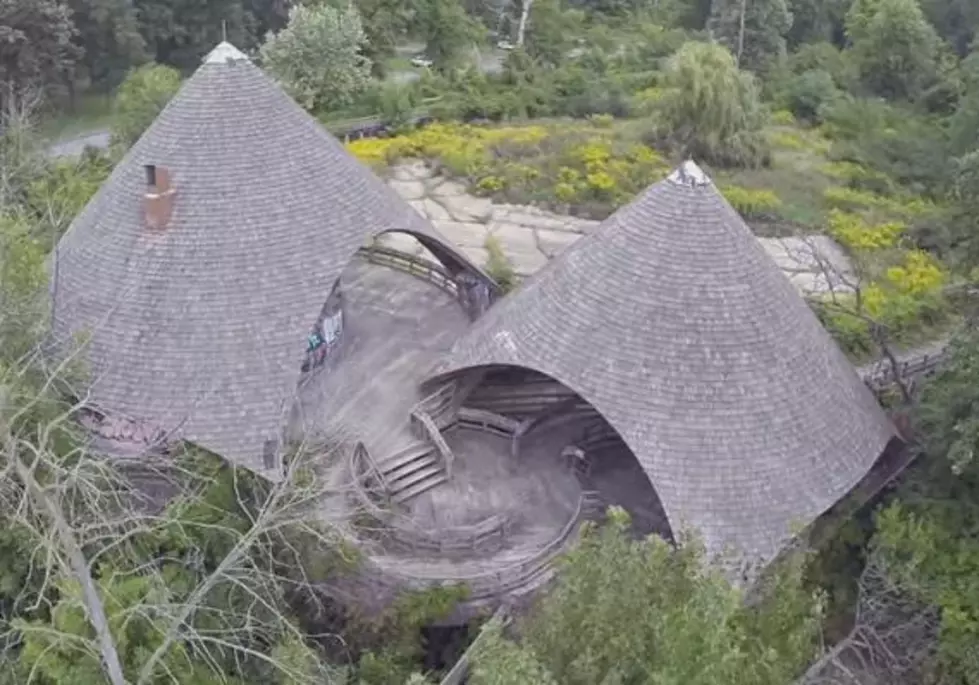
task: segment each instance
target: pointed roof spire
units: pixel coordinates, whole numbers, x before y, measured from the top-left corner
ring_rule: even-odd
[[[709,176],[692,160],[686,160],[675,170],[668,177],[669,181],[679,185],[683,185],[691,187],[698,187],[710,185],[712,182]]]
[[[249,58],[242,52],[233,45],[225,40],[218,44],[202,61],[206,64],[218,64],[239,62],[241,61],[250,62]]]
[[[627,443],[655,489],[673,526],[696,526],[713,552],[731,546],[756,559],[771,559],[800,524],[809,524],[861,480],[896,433],[879,405],[791,283],[698,166],[689,161],[565,251],[521,289],[492,307],[455,345],[439,374],[488,365],[514,365],[539,371],[566,385],[599,411]]]
[[[294,397],[308,330],[334,283],[359,248],[380,232],[397,229],[438,240],[432,226],[349,154],[337,140],[231,44],[221,42],[116,167],[103,186],[62,237],[57,250],[59,285],[55,298],[54,336],[68,342],[80,331],[92,336],[83,351],[92,368],[92,403],[109,413],[149,420],[236,463],[263,471],[263,443],[283,426],[283,405]],[[147,231],[142,206],[150,164],[168,170],[176,194],[167,231]]]

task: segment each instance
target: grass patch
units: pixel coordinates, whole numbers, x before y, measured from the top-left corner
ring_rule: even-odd
[[[112,118],[113,96],[105,94],[86,93],[78,98],[74,107],[53,113],[41,121],[39,127],[39,132],[42,137],[49,140],[66,140],[109,127]]]

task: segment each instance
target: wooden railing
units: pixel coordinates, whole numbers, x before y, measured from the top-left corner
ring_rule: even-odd
[[[502,515],[493,515],[478,523],[470,526],[458,526],[431,531],[423,530],[414,526],[395,526],[390,529],[390,539],[396,544],[413,552],[421,551],[438,554],[445,554],[455,552],[483,552],[500,550],[505,542],[509,525],[508,519]]]
[[[865,367],[861,370],[864,381],[874,392],[879,392],[894,384],[898,378],[903,381],[932,374],[947,357],[947,352],[943,350],[937,353],[925,354],[898,363],[896,373],[892,365],[885,360],[876,363],[870,367]]]
[[[440,574],[438,578],[410,575],[393,568],[382,569],[375,567],[375,573],[413,589],[424,589],[433,585],[448,583],[466,584],[469,589],[469,601],[485,599],[508,593],[528,583],[545,570],[563,550],[579,529],[589,506],[583,494],[579,499],[573,515],[552,540],[535,552],[532,556],[498,570],[476,574],[467,575],[463,574],[453,575]]]
[[[438,427],[433,420],[427,413],[420,411],[412,411],[411,416],[412,423],[416,425],[421,437],[427,438],[430,441],[441,458],[447,477],[451,478],[452,468],[454,460],[454,455],[448,445],[445,441]]]
[[[465,407],[461,407],[456,414],[454,425],[487,432],[504,437],[512,437],[521,424],[513,419],[490,411]]]
[[[373,479],[377,480],[377,487],[383,491],[383,478],[366,449],[356,449],[363,446],[359,442],[357,447],[352,451],[349,464],[349,468],[353,481],[353,492],[361,512],[374,520],[377,524],[387,526],[393,523],[393,512],[380,506],[375,500],[375,488],[371,481]]]
[[[453,406],[458,386],[454,380],[438,388],[438,389],[418,402],[411,411],[416,412],[422,412],[429,415],[440,429],[452,423],[455,408]]]
[[[458,298],[458,288],[456,282],[445,268],[429,260],[411,255],[389,248],[377,245],[370,245],[360,249],[358,253],[372,263],[390,267],[424,279],[435,285],[454,298]]]

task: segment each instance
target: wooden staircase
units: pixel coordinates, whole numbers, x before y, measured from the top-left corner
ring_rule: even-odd
[[[434,446],[418,440],[377,465],[387,487],[389,496],[393,502],[402,503],[448,480],[444,467],[438,460]]]

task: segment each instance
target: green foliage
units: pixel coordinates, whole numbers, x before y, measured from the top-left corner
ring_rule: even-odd
[[[841,95],[830,73],[822,70],[808,70],[790,79],[786,87],[785,100],[788,107],[798,119],[815,124],[821,123],[824,110],[833,104]]]
[[[131,68],[147,61],[149,57],[145,40],[140,33],[139,18],[134,4],[128,0],[69,0],[73,20],[78,30],[76,41],[82,51],[80,63],[93,85],[102,90],[111,90],[119,85]]]
[[[560,0],[535,0],[531,6],[524,46],[528,55],[543,64],[557,66],[562,63],[571,43],[570,39],[575,29],[574,15],[565,11]]]
[[[438,69],[448,69],[459,66],[466,54],[482,36],[483,31],[480,25],[467,14],[458,0],[419,0],[417,20],[422,37],[426,45],[426,53]]]
[[[203,57],[227,36],[227,40],[243,50],[251,50],[258,46],[259,32],[268,28],[276,28],[280,20],[275,16],[281,13],[282,4],[277,2],[264,2],[260,0],[157,0],[131,0],[139,20],[141,34],[146,43],[149,55],[154,61],[171,66],[186,74],[198,68]]]
[[[819,602],[801,589],[801,569],[796,561],[776,570],[765,585],[758,602],[746,607],[742,597],[704,557],[703,548],[694,540],[675,549],[655,536],[635,542],[628,533],[628,515],[614,507],[604,528],[589,530],[563,563],[556,588],[543,598],[532,618],[520,629],[524,641],[519,647],[492,639],[475,661],[476,683],[557,682],[568,684],[680,682],[685,683],[769,683],[781,685],[791,680],[813,655],[818,634]],[[518,680],[524,674],[543,675],[543,680]]]
[[[852,44],[853,58],[862,83],[873,93],[893,99],[912,99],[920,95],[937,74],[939,39],[934,29],[925,18],[917,0],[855,0],[846,18],[847,35]]]
[[[43,91],[61,85],[72,70],[81,53],[72,41],[76,29],[71,19],[71,9],[61,0],[4,0],[0,5],[0,84],[4,85],[0,97],[0,109],[11,104],[10,100],[29,96],[30,91]]]
[[[713,0],[708,26],[714,37],[733,54],[739,67],[758,72],[768,71],[784,58],[786,50],[785,37],[792,25],[792,16],[787,7],[786,0],[754,0],[748,4],[738,0]]]
[[[405,682],[412,676],[423,650],[421,631],[423,627],[448,616],[460,601],[466,600],[468,589],[461,585],[432,588],[424,591],[405,592],[396,601],[392,607],[373,624],[367,627],[370,641],[381,649],[366,652],[360,659],[357,669],[358,682],[362,685],[385,685]]]
[[[260,51],[264,67],[277,78],[294,98],[309,110],[327,111],[349,105],[367,88],[371,71],[371,62],[361,52],[367,42],[359,14],[352,3],[340,9],[324,4],[308,6],[300,4],[291,9],[287,27],[269,36]]]
[[[173,68],[155,64],[148,64],[133,70],[127,77],[119,89],[114,108],[112,128],[112,145],[127,148],[137,141],[180,88],[181,80],[179,73]]]
[[[112,163],[111,158],[96,150],[90,150],[77,159],[69,159],[52,162],[45,171],[28,185],[25,195],[25,205],[38,218],[37,237],[42,240],[46,238],[53,242],[62,235],[69,225],[94,195],[111,173]]]
[[[518,283],[518,279],[511,262],[505,253],[498,239],[493,236],[487,236],[484,246],[487,252],[486,272],[500,285],[504,292],[508,292],[514,289]]]
[[[721,193],[730,204],[746,219],[755,219],[772,220],[778,216],[778,212],[782,205],[781,201],[775,193],[769,190],[759,190],[730,185],[720,187]]]
[[[879,515],[876,548],[893,580],[920,600],[941,609],[940,643],[934,668],[941,676],[939,682],[979,684],[979,582],[979,545],[973,531],[979,530],[979,463],[975,458],[979,442],[979,337],[972,327],[953,338],[950,358],[933,378],[925,383],[915,418],[915,431],[926,452],[917,473],[899,493],[899,500]]]
[[[682,154],[720,165],[753,167],[765,164],[770,156],[763,130],[765,112],[760,102],[754,79],[751,75],[738,70],[730,53],[719,45],[691,42],[685,45],[670,61],[665,77],[665,91],[658,103],[659,124],[665,139]]]

